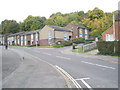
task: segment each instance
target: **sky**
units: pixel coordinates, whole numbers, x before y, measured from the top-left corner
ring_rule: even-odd
[[[26,19],[28,15],[37,16],[45,16],[47,18],[54,13],[59,12],[64,13],[68,13],[77,11],[81,11],[81,10],[85,12],[89,11],[87,10],[92,10],[96,7],[97,7],[104,11],[105,12],[112,12],[116,10],[118,10],[118,3],[120,0],[1,0],[0,3],[1,3],[0,8],[1,13],[0,14],[0,22],[6,19],[11,20],[16,20],[17,22],[21,22],[25,19]]]

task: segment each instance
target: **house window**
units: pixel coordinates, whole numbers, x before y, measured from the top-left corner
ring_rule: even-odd
[[[50,39],[51,41],[52,37],[52,32],[50,31],[48,31],[48,39]]]
[[[67,40],[67,34],[68,33],[64,32],[64,40]]]
[[[112,34],[106,34],[106,41],[114,41],[114,35]]]

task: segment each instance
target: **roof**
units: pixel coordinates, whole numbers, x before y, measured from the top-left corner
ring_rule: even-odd
[[[28,32],[26,32],[23,34],[21,35],[28,34],[33,34],[40,31],[42,29],[37,30]]]
[[[120,21],[120,11],[119,9],[116,13],[115,20]]]
[[[90,30],[86,27],[81,25],[71,24],[71,23],[69,24],[77,27],[78,28],[87,29]]]
[[[19,32],[11,35],[20,35],[26,32],[24,31],[23,32]]]
[[[19,35],[32,34],[40,31],[41,29],[33,31],[27,32],[29,31],[25,32],[26,31],[16,33],[14,34],[10,34],[9,37],[12,36]]]
[[[56,31],[63,31],[72,32],[72,30],[64,27],[55,26],[51,25],[46,25],[52,28]]]

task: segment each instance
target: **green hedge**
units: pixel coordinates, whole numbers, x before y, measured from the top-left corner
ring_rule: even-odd
[[[72,43],[78,44],[86,42],[85,41],[85,39],[83,38],[76,38],[72,40],[74,42]]]
[[[120,56],[120,41],[100,41],[98,42],[97,43],[97,47],[99,51],[100,54],[107,55],[111,55]]]
[[[53,45],[53,47],[58,48],[66,46],[71,46],[72,45],[72,41],[58,41],[62,43],[60,44],[59,44],[56,42],[57,43]]]

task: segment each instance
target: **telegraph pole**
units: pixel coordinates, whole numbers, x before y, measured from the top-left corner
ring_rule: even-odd
[[[114,12],[113,14],[113,32],[114,42],[115,40],[115,21]]]

